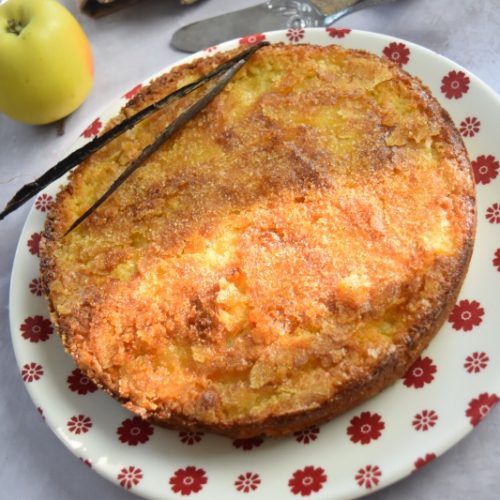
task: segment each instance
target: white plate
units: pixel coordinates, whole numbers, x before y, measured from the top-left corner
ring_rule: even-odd
[[[453,313],[429,348],[403,379],[377,397],[321,427],[288,439],[235,441],[212,435],[184,434],[143,424],[109,397],[80,380],[71,359],[65,354],[48,320],[47,305],[39,291],[37,243],[47,208],[60,183],[54,184],[38,197],[24,227],[14,262],[11,284],[10,308],[12,337],[19,367],[31,397],[48,424],[67,447],[100,474],[141,496],[157,499],[177,498],[187,494],[202,498],[237,498],[251,492],[253,498],[296,498],[310,495],[317,499],[354,498],[387,485],[409,474],[431,458],[444,452],[470,431],[498,400],[500,392],[500,340],[497,334],[500,316],[497,300],[500,283],[500,214],[498,117],[500,113],[500,100],[485,84],[456,64],[428,50],[411,43],[376,34],[338,29],[321,29],[282,31],[229,42],[200,54],[233,48],[242,43],[264,38],[274,42],[329,44],[334,43],[398,59],[409,72],[420,77],[450,114],[463,136],[475,169],[478,199],[478,229],[476,246],[468,275]],[[117,113],[132,92],[114,102],[82,135],[75,147],[79,146],[99,131],[105,121]]]

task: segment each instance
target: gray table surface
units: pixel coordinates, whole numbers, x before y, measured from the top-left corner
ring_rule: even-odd
[[[144,1],[106,18],[96,20],[80,15],[75,0],[62,0],[64,4],[77,16],[87,33],[94,49],[95,65],[95,86],[90,96],[81,108],[66,120],[65,135],[58,138],[55,126],[31,127],[14,122],[0,114],[0,203],[2,207],[16,190],[62,158],[81,131],[106,104],[132,87],[135,83],[180,59],[183,55],[169,46],[170,37],[176,29],[189,22],[254,4],[256,0],[206,0],[193,7],[180,7],[176,0],[154,0]],[[0,319],[0,484],[0,498],[18,499],[83,500],[96,498],[112,500],[132,498],[131,494],[113,485],[86,467],[69,452],[40,418],[23,385],[15,360],[10,339],[8,321],[8,288],[16,244],[29,208],[25,206],[0,223],[0,301],[2,312]],[[500,0],[403,0],[396,4],[359,12],[339,21],[342,26],[379,32],[407,39],[432,49],[456,61],[481,78],[495,90],[500,93]],[[416,474],[372,495],[373,499],[404,499],[408,500],[445,498],[486,500],[500,498],[500,411],[496,410],[468,436],[444,455]]]

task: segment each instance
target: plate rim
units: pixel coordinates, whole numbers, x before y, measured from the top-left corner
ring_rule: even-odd
[[[15,296],[20,294],[20,287],[14,278],[19,272],[20,254],[25,251],[25,241],[30,232],[29,227],[33,222],[35,210],[35,201],[33,200],[20,232],[14,255],[10,277],[8,306],[11,340],[18,369],[22,369],[22,351],[19,347],[21,344],[16,337],[19,322],[13,320],[17,309]],[[369,40],[370,38],[387,42],[400,42],[406,44],[410,49],[413,47],[427,55],[466,73],[478,88],[481,94],[485,93],[490,98],[494,100],[500,112],[500,97],[491,86],[471,71],[438,52],[406,39],[382,33],[356,29],[350,29],[351,33],[358,35]],[[205,49],[183,57],[138,82],[144,86],[164,74],[181,65],[228,50],[238,47],[239,37],[217,45],[215,52],[209,52]],[[360,489],[353,492],[356,495],[348,498],[360,498],[372,493],[380,491],[410,475],[413,471],[410,465],[385,470],[382,484],[371,489]],[[463,425],[446,440],[438,438],[433,450],[438,458],[457,444],[475,428],[471,426]],[[120,111],[126,102],[122,96],[117,95],[90,115],[95,118],[105,116],[107,122]],[[70,452],[80,459],[83,455],[68,444],[58,431],[58,426],[50,419],[44,417],[45,423]],[[165,495],[152,496],[141,490],[141,484],[127,491],[144,498],[155,498],[170,499],[179,498],[176,494],[166,490]],[[120,488],[117,477],[105,468],[93,463],[91,469]],[[25,387],[35,406],[41,405],[36,387],[23,381]],[[82,144],[91,141],[78,135],[64,151],[68,154]],[[288,30],[283,29],[263,33],[269,39],[285,35]],[[55,186],[59,186],[66,182],[66,175],[47,186],[40,194]],[[305,33],[321,33],[325,37],[326,28],[305,28]],[[323,499],[326,493],[324,490],[312,495],[312,498]],[[500,377],[496,377],[495,393],[500,393]],[[317,43],[304,41],[292,45],[318,45]],[[330,44],[343,46],[340,40],[332,38]],[[371,51],[368,47],[359,50]],[[256,490],[257,498],[260,494]],[[54,331],[54,336],[59,335]]]

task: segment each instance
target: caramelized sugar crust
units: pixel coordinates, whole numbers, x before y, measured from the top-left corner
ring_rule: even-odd
[[[282,435],[328,419],[375,394],[401,376],[440,327],[456,297],[470,260],[475,226],[475,192],[469,162],[461,139],[448,116],[421,83],[391,63],[369,54],[335,47],[272,45],[257,52],[215,101],[153,155],[112,197],[76,230],[63,238],[68,226],[96,200],[134,157],[164,129],[167,124],[199,94],[192,95],[153,116],[85,161],[72,175],[47,219],[42,246],[42,273],[54,321],[66,347],[81,369],[133,412],[170,427],[211,430],[235,436]],[[195,61],[157,79],[127,105],[113,123],[204,74],[231,55],[227,53]]]

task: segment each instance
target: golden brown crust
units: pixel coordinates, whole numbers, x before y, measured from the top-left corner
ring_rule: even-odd
[[[233,436],[284,435],[327,420],[374,395],[400,377],[436,334],[456,299],[471,256],[475,226],[475,197],[471,170],[463,143],[450,118],[422,84],[397,66],[364,52],[329,47],[274,45],[258,52],[225,91],[68,238],[63,232],[125,166],[195,95],[171,106],[91,157],[75,171],[48,217],[41,246],[41,270],[53,317],[67,351],[95,382],[136,413],[168,427],[210,430]],[[218,54],[180,67],[155,81],[124,108],[121,117],[131,113],[213,68],[231,54]]]

